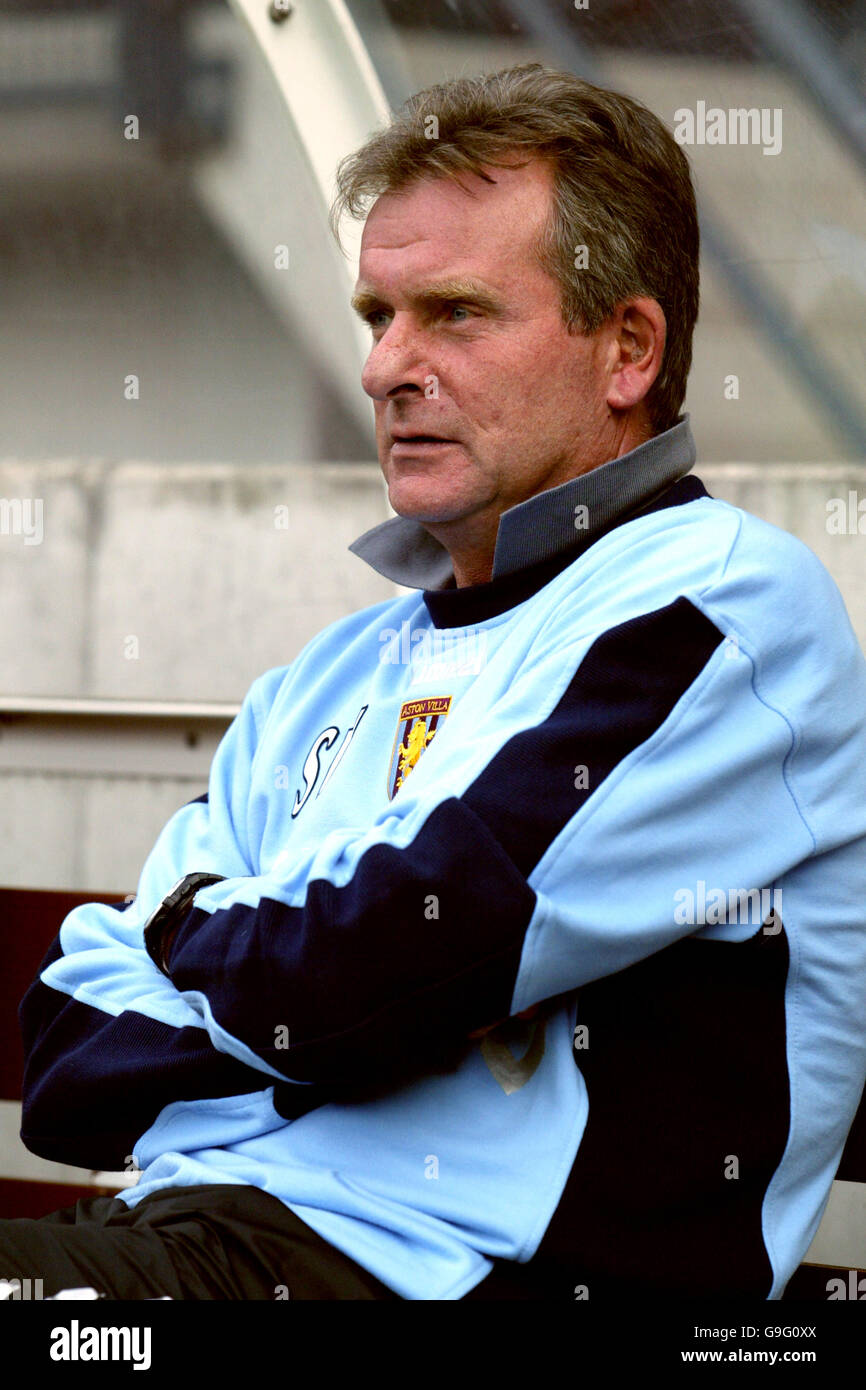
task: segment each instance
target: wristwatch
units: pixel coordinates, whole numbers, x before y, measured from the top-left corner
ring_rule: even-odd
[[[223,875],[201,871],[189,873],[180,879],[149,916],[143,927],[145,949],[162,974],[168,976],[168,956],[172,942],[178,928],[196,893],[203,887],[226,879]]]

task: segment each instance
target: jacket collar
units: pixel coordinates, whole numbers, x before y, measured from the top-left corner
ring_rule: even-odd
[[[495,547],[492,582],[565,554],[574,558],[614,525],[646,507],[694,467],[696,451],[688,414],[684,414],[672,428],[650,439],[633,450],[578,477],[529,498],[501,514]],[[396,516],[369,529],[349,546],[349,550],[367,562],[373,569],[399,585],[429,591],[455,588],[453,569],[448,551],[418,521]]]

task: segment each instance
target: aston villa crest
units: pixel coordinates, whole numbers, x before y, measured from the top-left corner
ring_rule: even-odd
[[[402,705],[387,775],[387,787],[389,799],[393,799],[432,740],[441,722],[448,714],[452,698],[448,696],[408,701]]]

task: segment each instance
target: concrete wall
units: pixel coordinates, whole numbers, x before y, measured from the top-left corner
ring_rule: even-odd
[[[255,465],[68,462],[0,464],[0,498],[42,502],[42,543],[30,543],[25,535],[0,534],[0,694],[85,696],[169,700],[240,700],[253,679],[265,669],[288,662],[315,632],[352,609],[386,599],[395,589],[345,549],[356,536],[388,515],[381,474],[369,465],[317,464]]]
[[[29,696],[238,704],[257,674],[288,662],[324,626],[351,611],[392,596],[397,590],[345,549],[354,538],[388,515],[383,484],[377,467],[351,464],[179,465],[62,462],[0,464],[0,499],[25,504],[17,533],[15,508],[6,508],[6,534],[0,533],[0,705]],[[0,881],[8,885],[134,891],[143,860],[163,824],[177,807],[202,792],[221,727],[219,719],[132,719],[26,716],[18,712],[0,714]],[[36,539],[37,501],[42,504],[42,540]]]

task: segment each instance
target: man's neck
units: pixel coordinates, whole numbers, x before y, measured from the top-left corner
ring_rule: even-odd
[[[428,528],[448,551],[452,561],[455,583],[457,588],[486,583],[492,578],[499,519],[498,515],[484,528],[485,534],[477,537],[462,535],[458,540],[457,536],[448,539],[447,526]]]
[[[464,568],[458,557],[451,555],[454,566],[455,584],[459,588],[486,583],[492,578],[493,564],[492,553],[484,564],[475,563],[474,561]]]

